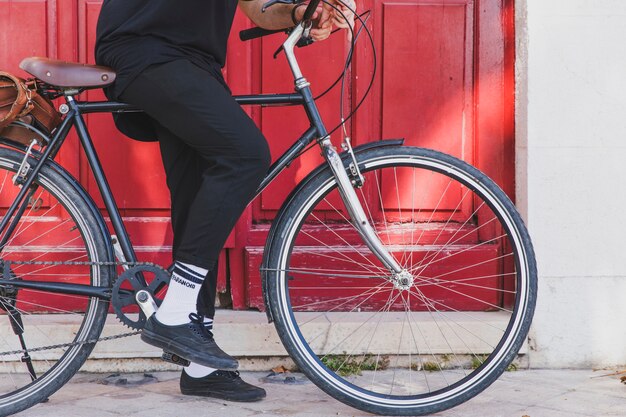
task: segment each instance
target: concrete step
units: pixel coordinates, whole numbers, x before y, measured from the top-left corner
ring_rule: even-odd
[[[489,351],[487,346],[477,338],[474,344],[463,343],[453,334],[463,329],[473,334],[484,333],[486,328],[495,331],[506,326],[506,314],[484,312],[470,314],[450,312],[445,313],[446,320],[456,325],[447,327],[450,337],[441,337],[441,322],[437,323],[429,312],[413,313],[412,325],[425,337],[415,339],[405,338],[399,347],[397,337],[406,327],[405,314],[401,312],[384,313],[383,318],[377,325],[375,341],[368,344],[369,353],[385,355],[415,355],[415,342],[420,351],[443,355],[453,349],[456,354],[481,353]],[[240,359],[242,370],[266,370],[278,363],[292,365],[273,325],[268,322],[265,313],[249,311],[218,310],[214,332],[217,343],[228,353]],[[178,369],[174,366],[160,360],[162,351],[144,343],[136,335],[98,343],[83,370],[94,372],[134,372],[144,370],[159,370]],[[363,312],[346,314],[341,312],[298,313],[298,320],[308,322],[303,331],[315,336],[314,349],[318,354],[341,353],[336,347],[345,336],[355,331],[372,317],[372,313]],[[37,331],[28,335],[28,346],[42,346],[67,340],[79,329],[79,317],[63,314],[33,315],[24,317],[25,327],[29,328],[29,321],[37,321]],[[113,315],[109,315],[101,337],[117,335],[131,331]],[[60,349],[41,352],[35,352],[31,355],[37,360],[51,359],[62,353]],[[3,350],[20,349],[17,339],[4,337]],[[1,320],[0,334],[6,335],[11,331],[7,320]],[[520,353],[525,354],[527,350],[526,343]],[[19,355],[11,358],[19,361]],[[12,360],[5,357],[5,363]]]

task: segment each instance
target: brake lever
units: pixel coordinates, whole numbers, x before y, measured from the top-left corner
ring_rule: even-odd
[[[298,1],[294,0],[269,0],[269,1],[265,3],[262,7],[261,11],[263,13],[270,7],[276,4],[294,4]]]

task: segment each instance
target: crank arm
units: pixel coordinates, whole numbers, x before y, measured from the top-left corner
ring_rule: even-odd
[[[158,309],[158,307],[152,296],[148,291],[144,290],[139,290],[136,294],[135,298],[139,306],[144,314],[148,318],[154,314],[155,314]]]

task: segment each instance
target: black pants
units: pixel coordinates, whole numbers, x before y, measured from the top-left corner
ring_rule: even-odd
[[[268,169],[270,162],[270,154],[266,140],[254,123],[234,100],[226,87],[212,74],[186,60],[179,60],[152,66],[138,76],[120,95],[123,100],[144,110],[154,121],[171,198],[172,224],[174,232],[173,253],[174,260],[197,265],[210,270],[199,298],[199,313],[213,318],[217,272],[216,264],[218,256],[228,236]]]

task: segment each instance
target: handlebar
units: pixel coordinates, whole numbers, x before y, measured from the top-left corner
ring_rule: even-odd
[[[321,0],[311,0],[305,11],[304,15],[303,16],[303,21],[305,21],[310,20],[313,14],[317,8]]]
[[[264,29],[260,27],[255,27],[243,30],[239,32],[239,36],[241,41],[246,41],[273,34],[286,31],[285,29],[273,30]]]
[[[239,35],[241,40],[245,41],[285,31],[286,29],[271,30],[258,27],[247,29],[240,31]],[[303,21],[310,20],[318,6],[321,0],[311,0],[307,6],[303,16]],[[262,10],[264,12],[270,7],[276,4],[293,4],[302,3],[304,0],[270,0],[264,4]]]

